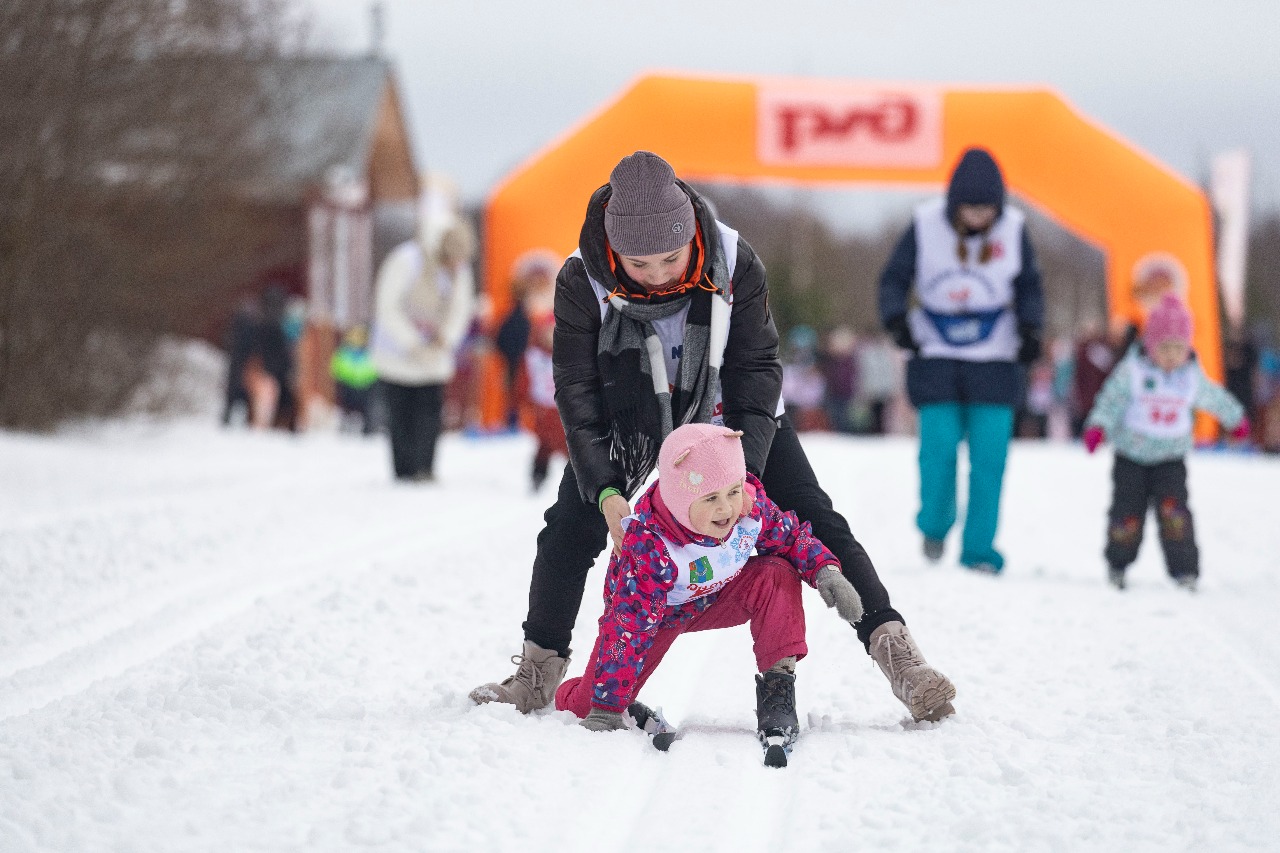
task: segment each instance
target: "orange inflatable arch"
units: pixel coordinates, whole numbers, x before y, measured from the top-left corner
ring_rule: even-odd
[[[567,255],[575,249],[587,201],[622,157],[641,148],[659,153],[686,181],[823,185],[872,184],[944,187],[963,149],[977,144],[990,150],[1000,164],[1010,190],[1104,252],[1111,316],[1140,319],[1142,311],[1135,296],[1135,271],[1160,269],[1176,283],[1195,317],[1195,347],[1209,376],[1222,378],[1218,300],[1214,281],[1211,208],[1203,192],[1182,177],[1073,109],[1057,94],[1047,89],[971,88],[785,78],[733,78],[656,74],[640,77],[611,102],[516,169],[493,192],[485,208],[484,274],[498,318],[511,306],[507,284],[513,262],[528,248],[547,247]],[[502,411],[500,381],[486,386],[485,422],[497,423]]]

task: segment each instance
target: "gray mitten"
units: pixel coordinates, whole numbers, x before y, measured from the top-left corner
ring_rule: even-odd
[[[863,617],[863,606],[859,595],[842,573],[833,566],[828,565],[820,569],[816,576],[816,587],[825,604],[836,609],[839,616],[851,624],[856,624]]]
[[[588,716],[580,721],[580,725],[589,730],[595,732],[615,731],[625,729],[626,725],[620,712],[609,711],[593,707]]]

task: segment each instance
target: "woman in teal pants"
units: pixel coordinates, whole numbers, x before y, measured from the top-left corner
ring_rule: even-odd
[[[1040,356],[1043,319],[1043,298],[1040,276],[1021,210],[1005,204],[1005,186],[998,164],[986,149],[969,148],[952,172],[946,196],[920,204],[882,273],[879,291],[880,320],[898,345],[912,352],[907,371],[907,395],[919,411],[921,506],[917,519],[928,560],[941,559],[946,535],[957,519],[957,463],[960,442],[967,442],[971,473],[959,562],[967,568],[998,574],[1005,560],[994,546],[1005,463],[1017,405],[1022,393],[1024,366]]]

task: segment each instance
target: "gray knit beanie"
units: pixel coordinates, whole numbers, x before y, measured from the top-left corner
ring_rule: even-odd
[[[674,171],[668,163],[657,155],[647,151],[637,151],[621,160],[610,175],[611,196],[605,212],[605,229],[611,248],[623,256],[644,256],[670,252],[682,247],[693,239],[695,232],[695,213],[690,199],[677,183]]]

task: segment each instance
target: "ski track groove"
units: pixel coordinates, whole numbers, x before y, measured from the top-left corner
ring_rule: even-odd
[[[0,678],[9,676],[21,669],[37,665],[51,657],[48,648],[65,649],[82,644],[84,635],[105,636],[126,624],[113,612],[120,610],[159,609],[171,598],[174,589],[187,588],[194,594],[212,584],[200,579],[181,579],[175,583],[161,577],[144,586],[129,588],[103,587],[100,597],[80,602],[65,601],[58,612],[50,615],[51,622],[41,632],[41,641],[33,646],[11,649],[0,657]],[[78,523],[108,523],[124,531],[163,514],[177,506],[182,513],[189,515],[226,507],[228,497],[243,496],[244,484],[238,481],[222,483],[195,493],[177,488],[163,489],[160,495],[148,494],[71,507],[62,512],[41,511],[0,526],[0,536],[24,534],[42,530],[64,531]],[[278,507],[299,489],[296,477],[282,475],[255,486],[255,497],[261,499],[275,495],[285,500],[266,502]],[[207,573],[218,573],[226,558],[189,561],[188,565],[205,563]],[[182,497],[180,505],[175,504],[174,497]]]
[[[0,534],[27,532],[44,528],[62,528],[79,521],[108,519],[112,517],[148,514],[170,505],[178,497],[186,505],[198,501],[210,501],[243,495],[245,488],[244,476],[238,475],[212,486],[205,486],[197,493],[193,493],[189,483],[148,487],[145,493],[106,499],[91,499],[78,505],[36,510],[0,522]],[[295,493],[299,488],[297,476],[291,472],[260,480],[254,479],[255,498],[268,491],[283,494]]]
[[[1231,661],[1249,681],[1253,683],[1263,695],[1270,699],[1274,706],[1280,711],[1280,687],[1263,672],[1261,668],[1238,650],[1239,643],[1233,643],[1223,639],[1223,634],[1230,634],[1231,629],[1221,630],[1207,628],[1201,620],[1189,620],[1206,643],[1218,649],[1222,657]],[[1218,621],[1231,625],[1232,619],[1223,620],[1219,614]]]
[[[668,754],[661,754],[649,743],[642,744],[657,760],[646,763],[657,769],[647,778],[644,788],[649,792],[643,805],[637,808],[624,838],[638,843],[621,845],[622,850],[651,844],[653,831],[651,815],[669,806],[671,792],[679,789],[688,772],[687,762],[701,759],[685,754],[698,741],[713,749],[737,749],[739,740],[759,765],[756,772],[778,774],[765,789],[757,786],[753,773],[737,774],[736,792],[725,792],[726,822],[759,825],[761,845],[749,849],[772,850],[784,849],[785,833],[797,787],[786,783],[786,774],[798,772],[794,767],[773,769],[763,766],[763,753],[752,731],[742,738],[736,728],[731,732],[725,727],[689,723],[698,696],[705,692],[714,675],[721,674],[727,650],[743,640],[741,632],[720,632],[710,637],[703,635],[695,653],[688,645],[681,647],[678,665],[683,675],[677,688],[671,686],[664,699],[677,698],[684,704],[680,718],[670,717],[670,705],[648,696],[650,707],[660,707],[685,741],[677,740]],[[742,850],[738,838],[731,848],[713,844],[699,836],[672,843],[672,850]],[[795,746],[801,747],[803,735]],[[776,785],[784,785],[781,793]],[[780,792],[785,802],[779,802]]]
[[[41,631],[37,640],[17,641],[0,656],[0,720],[22,715],[165,654],[169,650],[252,608],[256,601],[306,584],[323,585],[330,579],[415,554],[429,557],[432,541],[415,526],[406,528],[404,515],[398,513],[376,525],[352,529],[339,523],[320,528],[330,535],[303,543],[307,550],[300,552],[297,537],[279,541],[289,556],[283,563],[271,554],[249,561],[234,553],[194,553],[177,568],[140,587],[122,588],[102,582],[81,599],[64,601],[56,622]],[[78,523],[104,524],[126,531],[173,511],[180,520],[209,514],[245,512],[277,530],[293,530],[318,508],[305,499],[316,493],[312,487],[334,488],[332,472],[322,468],[285,470],[265,477],[254,476],[252,494],[245,494],[246,477],[253,471],[239,467],[201,472],[197,481],[141,483],[134,494],[103,499],[91,498],[59,508],[48,506],[24,514],[12,513],[0,525],[0,536],[58,535]],[[363,473],[344,484],[348,489],[387,488]],[[450,527],[453,535],[476,535],[486,524],[479,520]],[[415,496],[426,518],[436,495],[424,490]],[[192,544],[198,550],[203,531],[195,524]],[[322,521],[339,521],[319,512]]]
[[[139,613],[136,592],[130,593],[67,625],[54,640],[21,649],[0,662],[0,721],[27,713],[88,688],[93,683],[119,675],[133,667],[158,658],[174,648],[251,609],[261,598],[276,596],[300,586],[324,584],[337,577],[356,574],[372,565],[426,552],[430,543],[404,534],[395,521],[387,521],[387,526],[367,529],[360,536],[341,535],[341,545],[329,540],[316,544],[282,566],[266,572],[257,563],[230,575],[214,572],[212,578],[149,589],[144,612]],[[466,534],[482,525],[454,525],[453,532]]]

